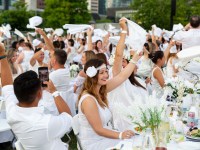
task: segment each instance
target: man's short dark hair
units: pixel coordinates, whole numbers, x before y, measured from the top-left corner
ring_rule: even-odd
[[[54,54],[55,57],[57,61],[60,65],[64,65],[67,59],[67,53],[63,50],[59,49],[55,49]]]
[[[72,39],[70,39],[67,41],[71,43],[70,46],[73,47],[74,45],[74,40]]]
[[[20,74],[14,81],[14,92],[19,102],[29,104],[31,104],[36,98],[38,90],[42,89],[41,88],[41,83],[36,72],[32,71],[27,71],[27,72]]]
[[[16,47],[18,43],[17,41],[14,41],[11,46],[12,48],[16,49]]]
[[[194,17],[193,15],[190,19],[190,25],[194,28],[198,28],[200,25],[200,16],[196,15]]]

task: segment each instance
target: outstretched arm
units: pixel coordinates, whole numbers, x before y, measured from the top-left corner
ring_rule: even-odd
[[[138,55],[139,54],[135,53],[132,59],[129,63],[125,68],[123,71],[122,71],[115,77],[110,80],[107,81],[107,92],[109,92],[116,88],[117,87],[121,84],[126,80],[127,80],[130,75],[131,75],[135,68],[138,60],[141,58],[143,52],[142,52]]]
[[[8,85],[12,85],[13,83],[12,73],[11,72],[10,67],[6,58],[6,57],[3,56],[6,56],[5,49],[2,43],[0,43],[0,57],[5,57],[2,59],[1,60],[1,79],[2,87]]]
[[[92,40],[92,36],[93,30],[92,29],[88,29],[87,31],[88,41],[88,49],[86,50],[93,50]]]
[[[53,44],[47,36],[46,34],[42,29],[38,28],[37,27],[36,32],[43,36],[45,42],[49,51],[50,51],[50,53],[54,52],[54,48]]]
[[[113,74],[113,78],[114,77],[121,72],[122,64],[123,54],[125,46],[124,42],[125,44],[126,34],[128,33],[121,33],[120,35],[120,39],[117,45],[116,49],[114,62],[112,70]],[[127,31],[126,19],[121,18],[119,23],[121,28],[122,28],[123,31]]]

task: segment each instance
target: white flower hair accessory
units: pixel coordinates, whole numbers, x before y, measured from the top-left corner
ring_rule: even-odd
[[[106,65],[104,64],[100,66],[101,67],[96,68],[93,66],[87,68],[86,72],[87,76],[91,77],[90,78],[94,77],[97,73],[97,71],[103,68],[106,68]]]

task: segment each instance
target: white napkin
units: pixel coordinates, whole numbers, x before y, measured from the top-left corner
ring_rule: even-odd
[[[69,29],[68,30],[67,32],[71,34],[75,34],[81,32],[82,32],[90,28],[92,29],[93,27],[90,25],[80,24],[82,25],[74,24],[67,24],[63,25],[64,30],[65,29]]]
[[[15,29],[14,33],[20,37],[22,38],[26,38],[25,37],[19,30]]]
[[[43,19],[39,16],[35,16],[31,18],[29,18],[29,24],[27,24],[27,28],[35,29],[36,27],[37,26],[38,26],[42,23]]]

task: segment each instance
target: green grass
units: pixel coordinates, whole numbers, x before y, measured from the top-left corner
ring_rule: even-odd
[[[73,132],[72,130],[69,135],[71,139],[70,143],[69,144],[69,150],[77,150],[77,142],[76,137]],[[10,142],[6,142],[8,143],[0,143],[0,150],[13,150],[13,149]],[[67,142],[68,141],[68,137],[65,135],[62,139],[63,142]]]

